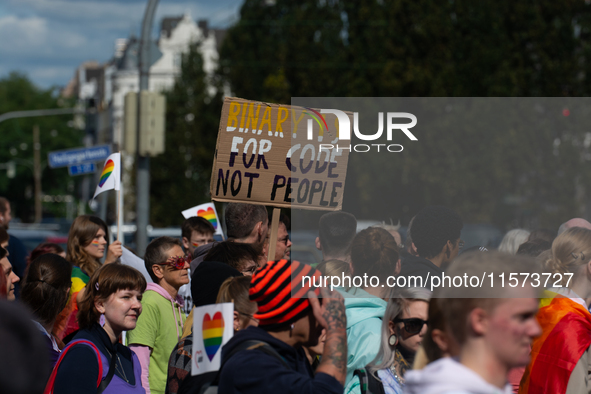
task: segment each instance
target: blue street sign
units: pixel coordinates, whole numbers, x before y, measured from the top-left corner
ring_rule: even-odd
[[[79,148],[59,151],[49,152],[48,155],[48,161],[49,167],[54,168],[70,166],[78,164],[99,161],[105,160],[111,153],[111,149],[109,145],[102,145],[88,148]]]
[[[95,164],[93,163],[86,163],[77,165],[70,166],[68,167],[68,171],[71,176],[81,175],[86,174],[94,173],[96,169]]]

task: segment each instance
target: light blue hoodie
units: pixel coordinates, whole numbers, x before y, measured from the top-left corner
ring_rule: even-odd
[[[348,358],[347,361],[347,378],[345,384],[345,394],[360,394],[359,383],[358,378],[353,378],[353,373],[355,369],[363,368],[376,358],[381,342],[381,333],[382,319],[386,310],[387,302],[370,294],[363,290],[358,288],[353,288],[347,291],[342,288],[338,288],[339,292],[344,296],[344,301],[346,309],[347,325]]]

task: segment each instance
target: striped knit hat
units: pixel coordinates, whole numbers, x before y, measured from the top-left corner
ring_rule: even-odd
[[[249,295],[251,301],[257,302],[258,310],[253,317],[259,320],[259,325],[268,328],[278,327],[298,320],[306,315],[311,307],[307,295],[308,291],[314,291],[318,296],[320,291],[318,287],[311,287],[310,282],[314,283],[313,277],[317,277],[315,282],[319,284],[320,272],[311,266],[294,261],[283,260],[269,262],[254,273],[251,281]],[[302,288],[302,279],[305,275],[312,280],[306,279]]]

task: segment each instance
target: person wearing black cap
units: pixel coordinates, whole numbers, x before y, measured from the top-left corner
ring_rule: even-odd
[[[313,287],[313,279],[317,285],[321,274],[309,265],[283,260],[268,263],[255,272],[250,284],[250,299],[257,302],[258,311],[253,317],[259,321],[259,326],[239,331],[222,349],[222,365],[220,373],[218,390],[219,394],[244,393],[342,393],[346,374],[347,344],[345,306],[339,293]],[[321,361],[314,374],[301,346],[313,346],[317,343],[323,328],[326,329],[326,339]],[[260,342],[256,345],[239,351],[245,342]],[[321,291],[324,298],[321,306],[317,297]]]
[[[216,372],[212,372],[194,376],[191,376],[192,348],[193,340],[192,329],[192,314],[187,319],[183,332],[183,336],[173,350],[170,357],[168,368],[167,382],[165,392],[167,394],[176,394],[192,392],[215,376]],[[218,262],[206,261],[199,264],[196,269],[191,285],[191,291],[194,307],[202,306],[216,303],[219,290],[222,284],[227,279],[233,277],[242,277],[241,273],[227,264]]]

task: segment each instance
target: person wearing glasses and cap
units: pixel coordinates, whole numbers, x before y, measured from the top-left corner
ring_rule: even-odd
[[[374,387],[382,386],[384,394],[401,394],[404,383],[404,374],[412,365],[415,355],[418,350],[427,331],[428,308],[431,292],[423,288],[410,288],[396,291],[389,300],[382,324],[380,349],[375,359],[363,370],[357,370],[353,373],[366,385],[360,384],[361,393],[365,394],[368,387],[370,392],[377,392]]]
[[[154,393],[163,394],[165,390],[168,368],[168,362],[172,351],[180,339],[186,317],[182,311],[183,299],[178,294],[179,288],[183,285],[189,283],[189,274],[190,258],[186,257],[179,240],[171,237],[164,236],[155,239],[147,246],[145,254],[145,266],[154,283],[148,284],[142,300],[143,313],[138,319],[136,328],[127,334],[127,341],[131,349],[135,351],[142,367],[142,385],[147,393]]]

